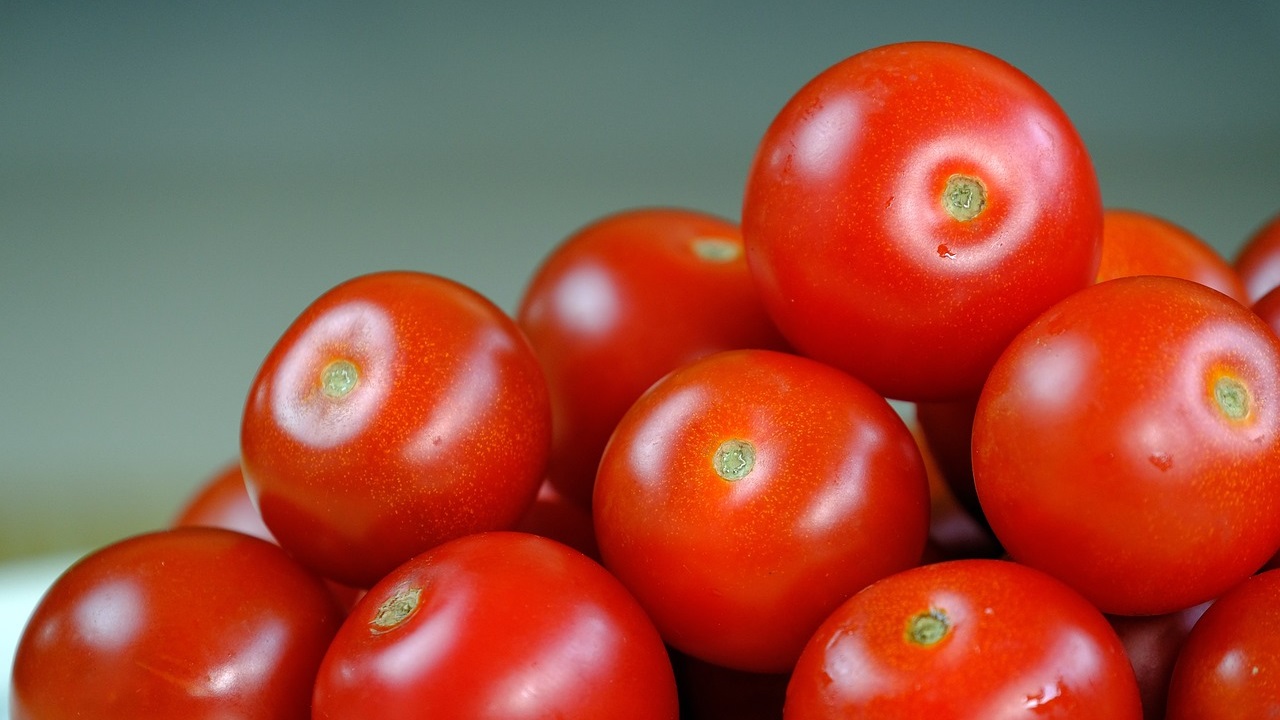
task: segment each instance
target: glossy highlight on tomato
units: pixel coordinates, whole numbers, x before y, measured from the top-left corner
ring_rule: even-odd
[[[249,392],[241,427],[241,460],[246,483],[268,528],[284,548],[320,573],[350,586],[367,587],[407,559],[441,542],[470,533],[512,527],[532,504],[545,472],[550,443],[550,405],[546,382],[533,352],[515,323],[485,297],[454,281],[422,272],[379,272],[351,279],[323,294],[293,322],[267,356]]]
[[[742,220],[748,263],[769,313],[795,350],[848,371],[888,397],[914,401],[956,399],[976,395],[988,370],[1014,334],[1046,307],[1093,282],[1099,259],[1103,209],[1096,176],[1084,144],[1064,112],[1044,89],[1010,64],[978,50],[950,43],[898,43],[867,50],[827,68],[787,101],[762,138],[748,177]]]
[[[1054,306],[1018,335],[993,369],[979,399],[973,429],[973,468],[978,498],[993,531],[1013,558],[1057,576],[1110,614],[1158,614],[1176,611],[1214,598],[1259,569],[1280,548],[1280,340],[1251,310],[1198,283],[1171,277],[1144,276],[1115,279],[1092,286]]]

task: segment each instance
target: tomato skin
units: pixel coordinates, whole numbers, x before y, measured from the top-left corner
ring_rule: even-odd
[[[1189,632],[1211,603],[1206,602],[1181,611],[1155,616],[1108,616],[1109,620],[1123,643],[1134,670],[1142,700],[1144,720],[1165,720],[1169,685],[1177,658]]]
[[[45,594],[27,624],[15,657],[10,714],[12,720],[180,718],[193,720],[235,718],[309,719],[311,687],[329,642],[343,617],[324,585],[272,543],[236,532],[213,528],[179,528],[127,538],[93,552],[64,572]]]
[[[1255,302],[1276,287],[1280,286],[1280,213],[1277,213],[1254,232],[1244,243],[1233,262],[1233,266],[1246,286],[1249,298]]]
[[[192,494],[173,519],[172,526],[177,527],[192,526],[219,527],[243,533],[278,544],[263,521],[246,488],[238,459],[222,467]]]
[[[841,605],[815,633],[793,671],[784,707],[785,720],[820,720],[869,716],[880,720],[938,718],[953,720],[1046,719],[1136,720],[1142,717],[1137,686],[1122,645],[1104,617],[1084,599],[1060,582],[1036,570],[1007,561],[968,558],[909,569],[873,584]],[[933,613],[945,618],[946,631],[932,644],[911,639],[916,617]]]
[[[1109,208],[1104,211],[1101,261],[1097,276],[1099,282],[1120,277],[1139,275],[1162,275],[1195,281],[1219,291],[1245,305],[1249,304],[1248,290],[1234,268],[1201,238],[1168,220],[1142,211],[1118,208]]]
[[[994,368],[979,399],[973,434],[973,461],[977,494],[993,531],[1012,557],[1061,578],[1110,614],[1163,614],[1211,600],[1258,569],[1280,546],[1280,340],[1246,307],[1200,284],[1176,278],[1147,276],[1117,279],[1095,285],[1056,305],[1019,334]]]
[[[365,588],[407,559],[439,543],[471,532],[512,527],[530,506],[544,475],[550,444],[550,406],[546,383],[534,354],[515,323],[487,299],[457,282],[426,273],[379,272],[350,279],[322,295],[299,316],[268,354],[250,390],[241,427],[241,459],[247,485],[268,528],[284,548],[317,571],[347,585]]]
[[[852,373],[888,397],[915,401],[956,399],[976,394],[996,357],[1016,332],[1052,303],[1093,282],[1099,259],[1103,207],[1095,173],[1084,144],[1059,106],[1039,85],[1011,65],[984,52],[957,45],[923,42],[888,45],[856,54],[820,73],[789,100],[766,131],[749,172],[742,217],[748,263],[770,315],[796,350]],[[966,196],[978,207],[973,183],[950,186],[953,178],[976,178],[987,200],[975,217],[962,219]]]
[[[589,508],[596,469],[609,435],[626,410],[651,384],[676,367],[713,352],[741,348],[782,349],[785,344],[763,308],[746,265],[739,226],[718,216],[683,208],[634,208],[603,217],[574,232],[548,255],[529,282],[516,317],[542,362],[551,389],[554,415],[549,481],[565,496]]]
[[[493,532],[469,536],[443,544],[407,562],[384,578],[358,603],[334,639],[316,680],[314,720],[372,717],[389,720],[430,717],[511,720],[530,718],[615,718],[619,720],[676,720],[678,709],[672,666],[656,630],[632,597],[602,567],[564,545],[542,537],[516,532]],[[381,610],[415,590],[421,591],[402,621],[388,621]]]
[[[1280,648],[1272,630],[1280,620],[1280,571],[1270,570],[1247,579],[1211,604],[1188,634],[1180,652],[1170,681],[1167,720],[1258,719],[1280,717]]]
[[[671,647],[722,667],[761,673],[788,671],[813,630],[843,600],[876,579],[920,562],[928,529],[929,495],[921,456],[906,425],[885,400],[856,379],[813,360],[774,351],[744,350],[719,353],[682,367],[657,382],[624,416],[605,450],[598,475],[593,506],[597,538],[605,565],[633,592]],[[738,479],[725,478],[718,461],[747,472]]]

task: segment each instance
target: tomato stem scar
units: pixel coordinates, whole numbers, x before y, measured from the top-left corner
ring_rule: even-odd
[[[949,632],[951,626],[945,612],[939,609],[931,609],[913,616],[908,622],[905,631],[905,635],[908,642],[916,645],[931,646],[941,641]]]
[[[755,458],[755,448],[750,442],[738,439],[730,439],[723,442],[716,451],[713,461],[714,468],[719,476],[724,480],[733,481],[739,480],[747,476],[753,470]]]
[[[953,174],[947,180],[942,197],[942,204],[950,216],[957,221],[966,222],[975,218],[983,211],[987,200],[987,190],[980,179],[965,175]]]
[[[692,241],[693,252],[699,258],[708,262],[723,263],[731,262],[739,258],[743,252],[740,244],[730,240],[721,238],[698,238]]]
[[[330,398],[339,399],[350,393],[357,386],[359,379],[359,373],[357,367],[351,362],[345,359],[338,359],[329,363],[321,372],[321,391]]]
[[[371,634],[380,634],[391,631],[402,624],[416,612],[422,592],[422,588],[402,588],[380,606],[374,618],[369,623]]]
[[[1214,398],[1221,412],[1229,418],[1235,420],[1243,419],[1249,413],[1249,393],[1244,384],[1234,378],[1223,376],[1216,379],[1213,388]]]

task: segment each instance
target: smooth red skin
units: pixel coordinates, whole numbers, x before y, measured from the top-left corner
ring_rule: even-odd
[[[350,279],[322,295],[299,316],[268,354],[249,392],[241,429],[241,458],[246,482],[268,528],[284,548],[323,575],[355,587],[367,587],[411,557],[442,542],[474,532],[512,527],[529,508],[545,473],[550,444],[550,400],[538,361],[513,320],[480,294],[452,280],[417,272],[382,272]],[[319,392],[321,370],[339,357],[354,361],[362,373],[357,387],[339,401]]]
[[[749,173],[742,217],[748,264],[771,316],[794,349],[854,374],[888,397],[916,401],[955,399],[976,394],[989,368],[1014,334],[1052,303],[1093,282],[1099,259],[1102,204],[1092,163],[1070,120],[1043,89],[1017,69],[987,53],[957,45],[921,42],[889,45],[859,53],[823,71],[786,103],[763,137]],[[954,174],[981,177],[989,200],[977,218],[961,223],[941,203],[948,178]]]
[[[1253,312],[1264,320],[1273,331],[1280,335],[1280,286],[1265,294],[1251,305]]]
[[[549,538],[570,546],[598,562],[600,558],[591,512],[580,504],[565,497],[548,481],[544,481],[533,504],[513,529]]]
[[[1213,603],[1191,629],[1181,649],[1170,681],[1167,720],[1209,720],[1228,719],[1251,720],[1280,717],[1280,648],[1273,630],[1280,621],[1280,571],[1271,570],[1249,578]]]
[[[935,460],[940,474],[956,501],[985,529],[985,518],[974,487],[971,445],[974,414],[977,406],[977,394],[970,398],[952,401],[915,403],[915,414],[925,445]]]
[[[785,720],[819,720],[860,717],[880,720],[934,718],[986,720],[1035,719],[1137,720],[1142,717],[1137,685],[1122,644],[1103,616],[1082,597],[1055,579],[1031,568],[1000,560],[969,559],[933,564],[902,572],[872,585],[839,607],[815,634],[796,665],[786,694]],[[907,628],[913,616],[933,610],[944,612],[951,626],[945,638],[930,647],[908,639]]]
[[[1162,275],[1195,281],[1219,291],[1246,305],[1250,302],[1245,284],[1231,264],[1211,246],[1196,235],[1166,219],[1147,213],[1129,209],[1109,208],[1104,211],[1101,261],[1097,275],[1098,281],[1138,275]]]
[[[180,718],[193,720],[309,718],[311,688],[320,663],[343,615],[321,582],[274,545],[255,537],[217,528],[181,528],[132,537],[97,550],[73,565],[50,587],[29,619],[16,653],[10,705],[11,720]]]
[[[550,480],[564,495],[589,508],[598,460],[616,423],[645,389],[674,368],[717,351],[741,348],[784,348],[784,342],[764,310],[747,269],[739,226],[727,220],[694,210],[675,208],[638,208],[606,216],[577,231],[551,252],[531,279],[516,316],[542,362],[551,390],[554,414]],[[731,242],[741,251],[733,260],[709,261],[695,253],[694,242],[707,238]]]
[[[884,399],[850,376],[810,359],[773,351],[747,350],[719,353],[672,372],[644,395],[622,419],[602,458],[594,499],[595,528],[604,564],[633,592],[671,646],[702,660],[733,669],[765,673],[788,671],[813,631],[836,606],[870,582],[920,562],[928,530],[929,494],[921,457],[907,426]],[[751,441],[756,451],[754,470],[741,480],[727,481],[716,472],[712,461],[722,442],[735,438]]]
[[[190,497],[171,523],[171,527],[216,527],[232,530],[266,540],[274,544],[278,543],[263,521],[246,488],[239,461],[234,461],[216,472]],[[361,591],[351,587],[326,579],[325,584],[344,612],[353,606]]]
[[[1280,214],[1277,214],[1255,231],[1244,243],[1233,262],[1233,266],[1247,288],[1248,297],[1255,302],[1280,284]]]
[[[1179,652],[1188,634],[1210,603],[1203,603],[1187,609],[1168,614],[1149,616],[1108,616],[1109,620],[1123,643],[1134,670],[1142,700],[1144,720],[1165,720],[1169,684]]]
[[[1055,306],[1018,335],[994,368],[979,400],[973,434],[974,470],[978,495],[993,531],[1012,557],[1061,578],[1107,613],[1129,615],[1170,613],[1214,598],[1258,569],[1280,546],[1280,342],[1252,312],[1220,293],[1184,279],[1143,276],[1102,282]],[[1243,419],[1231,420],[1214,399],[1212,385],[1220,375],[1234,376],[1248,388],[1251,409]]]
[[[338,632],[320,670],[314,698],[314,720],[357,718],[399,719],[450,718],[513,720],[552,718],[607,718],[613,720],[675,720],[679,711],[671,662],[655,628],[625,589],[599,565],[563,544],[525,533],[497,532],[475,535],[449,542],[407,562],[370,590]],[[417,610],[400,625],[376,634],[371,623],[384,603],[405,587],[423,589]]]
[[[912,431],[924,463],[930,491],[930,525],[926,550],[921,562],[937,562],[950,559],[975,558],[999,558],[1005,553],[989,529],[969,512],[957,499],[943,476],[940,466],[925,439],[917,416],[917,422],[912,425]]]

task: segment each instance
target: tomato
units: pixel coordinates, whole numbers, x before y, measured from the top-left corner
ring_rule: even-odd
[[[1280,286],[1280,212],[1256,230],[1245,242],[1239,251],[1233,263],[1234,267],[1246,286],[1249,298],[1256,301],[1273,289]]]
[[[1098,281],[1136,275],[1160,275],[1178,277],[1198,282],[1221,292],[1244,304],[1249,304],[1248,292],[1236,271],[1213,247],[1187,230],[1161,217],[1135,210],[1111,208],[1104,211],[1101,261],[1097,277]]]
[[[1161,614],[1211,600],[1258,569],[1280,546],[1280,342],[1261,320],[1239,303],[1198,283],[1167,277],[1146,276],[1116,279],[1092,286],[1053,307],[1019,334],[995,366],[979,398],[973,432],[973,462],[977,494],[993,531],[1013,558],[1054,574],[1111,614]]]
[[[365,588],[410,557],[443,542],[472,532],[512,527],[530,506],[544,476],[550,444],[550,405],[547,386],[536,358],[514,321],[478,293],[452,280],[417,272],[383,272],[353,278],[324,293],[299,316],[270,351],[251,387],[241,426],[241,459],[247,485],[268,528],[285,549],[322,574],[349,585]]]
[[[1008,63],[975,49],[943,43],[918,42],[889,45],[858,53],[817,75],[788,101],[766,131],[749,172],[742,212],[747,261],[769,313],[795,350],[852,373],[886,396],[912,401],[953,399],[976,395],[990,366],[1015,333],[1051,304],[1092,282],[1098,265],[1103,210],[1096,176],[1085,146],[1061,108],[1039,85]]]
[[[615,720],[674,720],[679,710],[671,662],[653,625],[626,590],[599,565],[561,543],[525,533],[497,532],[468,536],[441,545],[405,563],[376,584],[356,606],[333,640],[316,680],[314,720],[357,718],[454,718],[510,720],[529,718],[609,718]]]
[[[937,464],[938,472],[958,504],[985,529],[985,520],[974,486],[971,453],[972,426],[978,398],[975,394],[972,398],[942,402],[915,403],[915,414],[923,444]]]
[[[554,415],[549,481],[565,496],[589,507],[596,469],[608,437],[621,417],[642,392],[672,369],[713,352],[741,348],[782,348],[784,344],[760,302],[744,260],[741,233],[736,224],[713,215],[682,208],[636,208],[598,219],[567,238],[543,261],[525,291],[516,317],[542,362],[551,389]]]
[[[311,689],[322,658],[341,621],[341,612],[319,580],[273,544],[241,533],[215,528],[181,528],[127,538],[91,553],[64,572],[47,591],[26,625],[15,657],[10,714],[13,720],[180,718],[187,720],[235,718],[309,719]]]
[[[1211,603],[1206,602],[1177,612],[1148,616],[1113,616],[1107,617],[1123,643],[1134,670],[1142,700],[1144,720],[1165,720],[1169,685],[1177,657],[1191,629]]]
[[[781,716],[789,675],[780,673],[768,674],[750,673],[717,666],[673,650],[671,654],[680,701],[680,720],[778,720]]]
[[[943,476],[940,466],[923,435],[918,421],[911,428],[923,459],[930,492],[930,527],[924,561],[935,562],[947,559],[975,558],[980,557],[995,558],[1003,555],[1003,551],[985,524],[973,516],[959,501]],[[966,451],[969,445],[967,439],[963,444]]]
[[[1249,578],[1210,605],[1189,632],[1178,656],[1170,682],[1167,720],[1261,719],[1280,717],[1280,644],[1271,630],[1280,620],[1280,571],[1271,570]]]
[[[842,601],[872,581],[920,562],[928,529],[929,493],[921,458],[908,427],[885,400],[856,379],[817,361],[765,349],[721,352],[680,368],[656,383],[622,418],[602,457],[593,500],[597,540],[606,566],[627,586],[649,613],[666,641],[676,649],[716,665],[754,672],[786,672],[817,625]]]
[[[568,545],[599,562],[599,552],[595,537],[592,513],[580,504],[567,498],[548,481],[543,481],[534,503],[513,529],[546,537]]]
[[[1135,720],[1142,717],[1136,681],[1120,641],[1103,616],[1082,597],[1058,581],[1034,569],[1001,560],[967,559],[934,564],[901,572],[871,585],[839,607],[820,627],[801,655],[787,688],[785,720],[817,720],[864,717],[882,720],[932,718],[988,720],[993,718]]]

